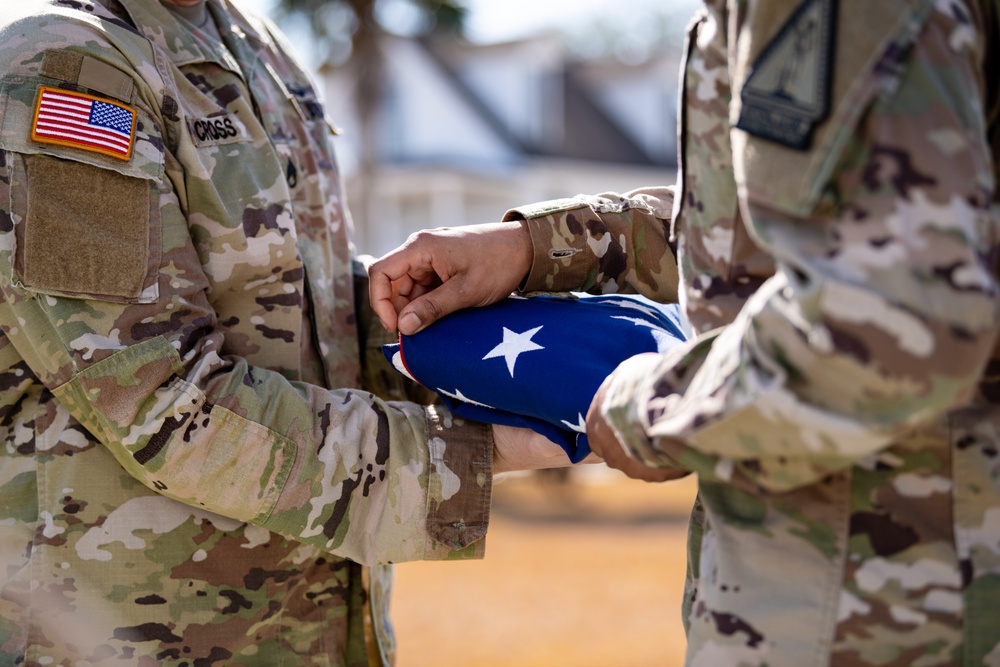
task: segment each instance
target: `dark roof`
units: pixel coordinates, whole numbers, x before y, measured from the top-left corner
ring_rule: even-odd
[[[563,136],[559,144],[547,148],[542,154],[569,158],[647,166],[655,166],[658,162],[635,142],[613,118],[604,112],[574,74],[571,68],[562,71],[563,109]]]
[[[527,156],[561,158],[643,166],[664,166],[666,162],[651,155],[628,134],[615,119],[605,112],[575,74],[571,66],[564,66],[559,77],[562,95],[562,104],[545,107],[551,113],[562,112],[561,133],[542,142],[536,142],[516,134],[472,88],[464,82],[446,56],[428,38],[419,41],[451,85],[495,132],[498,136],[514,150]]]

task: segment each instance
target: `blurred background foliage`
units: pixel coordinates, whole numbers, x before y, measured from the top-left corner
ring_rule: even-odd
[[[475,17],[487,4],[497,0],[271,0],[272,16],[284,26],[294,26],[292,32],[314,36],[314,43],[295,45],[310,51],[309,59],[319,66],[340,66],[355,56],[368,57],[365,47],[380,34],[443,38],[475,38]],[[634,65],[660,50],[679,50],[683,43],[686,25],[700,3],[696,0],[676,0],[664,3],[635,0],[624,4],[604,3],[576,11],[568,9],[547,29],[560,35],[571,53],[581,59],[612,57]],[[526,28],[538,27],[539,21],[526,15],[522,20]],[[572,9],[573,3],[560,3]]]
[[[452,0],[278,0],[274,14],[280,22],[300,20],[307,22],[316,38],[316,60],[324,66],[340,66],[356,55],[359,59],[371,57],[370,47],[381,33],[411,36],[435,35],[453,37],[462,35],[469,9],[462,3]]]
[[[284,25],[298,26],[297,34],[311,35],[313,40],[304,51],[315,69],[321,72],[329,67],[349,67],[354,81],[353,97],[360,119],[358,130],[360,137],[359,166],[361,191],[352,208],[358,217],[366,220],[368,193],[376,160],[376,115],[384,86],[385,54],[380,45],[380,37],[385,34],[413,36],[444,36],[455,38],[462,34],[468,11],[464,4],[455,0],[277,0],[273,12],[275,19]]]

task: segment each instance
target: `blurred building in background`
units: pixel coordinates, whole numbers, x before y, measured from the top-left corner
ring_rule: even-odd
[[[382,34],[378,40],[383,59],[375,103],[362,119],[356,100],[365,75],[350,62],[342,66],[321,68],[319,76],[329,114],[344,133],[336,139],[360,251],[378,256],[400,244],[411,232],[424,228],[496,221],[512,206],[554,198],[673,182],[676,168],[676,122],[678,57],[675,51],[652,55],[633,65],[611,58],[582,60],[572,57],[564,41],[555,35],[541,35],[512,42],[485,45]]]

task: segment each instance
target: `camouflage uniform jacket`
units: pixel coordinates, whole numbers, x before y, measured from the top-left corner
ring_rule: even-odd
[[[528,218],[536,253],[527,289],[639,290],[669,300],[674,259],[660,239],[672,228],[686,311],[698,336],[677,354],[633,357],[615,371],[603,410],[632,455],[651,466],[676,466],[699,474],[699,499],[689,532],[691,585],[685,604],[689,666],[1000,665],[1000,395],[996,386],[998,314],[997,67],[1000,34],[992,1],[712,0],[691,25],[683,71],[680,175],[675,194],[654,187],[622,195],[585,196],[515,209],[507,216]]]
[[[392,660],[391,636],[385,617],[388,571],[372,567],[370,598],[363,565],[481,555],[489,504],[492,440],[488,429],[412,403],[384,401],[357,388],[362,374],[347,218],[331,145],[331,130],[312,85],[272,26],[219,0],[208,4],[223,43],[206,39],[154,0],[22,0],[4,3],[0,19],[0,407],[4,446],[0,463],[0,665],[365,665]],[[100,131],[108,115],[125,120],[126,154],[108,149]],[[91,109],[91,120],[46,120],[60,110],[81,103]],[[367,602],[372,602],[378,647],[372,642]]]

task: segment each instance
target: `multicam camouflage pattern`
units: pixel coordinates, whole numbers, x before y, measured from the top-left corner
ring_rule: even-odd
[[[534,255],[532,268],[522,287],[526,291],[551,291],[587,290],[594,293],[635,292],[666,302],[677,302],[678,276],[673,251],[668,243],[669,215],[673,190],[665,187],[651,187],[621,195],[610,193],[589,197],[585,196],[545,202],[507,211],[504,221],[525,219],[533,241]]]
[[[672,218],[688,315],[700,336],[675,354],[632,358],[616,371],[603,409],[633,456],[653,466],[672,466],[698,472],[700,491],[691,526],[690,597],[685,601],[689,666],[1000,665],[1000,393],[996,388],[998,308],[996,147],[998,24],[993,2],[839,1],[829,113],[803,151],[732,128],[741,112],[743,86],[754,64],[799,6],[799,0],[712,0],[690,27],[683,91],[682,173]],[[625,264],[591,282],[559,283],[559,276],[582,276],[599,262],[604,248],[588,230],[653,228],[648,211],[667,211],[668,197],[653,206],[644,198],[584,197],[511,211],[529,218],[536,250],[533,285],[601,289],[624,285]],[[626,221],[600,211],[609,199],[640,213]]]
[[[0,665],[365,665],[391,662],[393,650],[386,612],[390,571],[380,564],[413,559],[473,557],[482,554],[491,482],[491,439],[487,427],[459,422],[442,410],[380,399],[350,386],[389,375],[361,364],[378,356],[358,347],[356,306],[367,323],[373,320],[355,300],[348,223],[324,112],[311,84],[270,25],[219,0],[208,1],[224,45],[203,36],[152,0],[23,0],[5,4],[0,20],[0,409],[4,443],[0,467]],[[32,110],[41,85],[118,98],[139,112],[131,160],[31,141]],[[61,253],[48,262],[36,255],[41,242]]]

